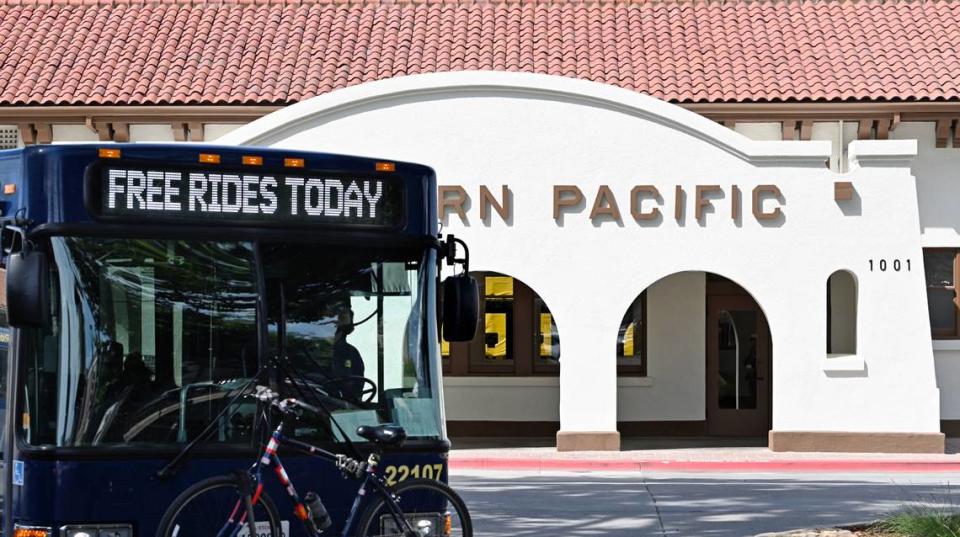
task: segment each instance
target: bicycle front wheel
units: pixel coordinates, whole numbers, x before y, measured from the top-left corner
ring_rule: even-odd
[[[244,491],[238,478],[234,476],[220,476],[207,479],[192,486],[179,495],[164,514],[157,531],[156,537],[281,537],[281,528],[279,515],[275,506],[264,490],[253,508],[257,536],[251,536],[247,518],[246,497],[249,491]]]
[[[397,502],[404,516],[418,535],[433,537],[472,537],[472,523],[465,504],[458,494],[444,483],[428,479],[412,479],[400,483],[392,489],[397,498]],[[378,497],[366,510],[360,520],[357,537],[405,537],[403,528],[398,525],[384,497]]]

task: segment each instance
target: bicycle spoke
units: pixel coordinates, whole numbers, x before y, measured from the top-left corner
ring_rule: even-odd
[[[223,486],[204,491],[186,502],[177,513],[172,524],[172,537],[249,537],[249,527],[247,523],[247,514],[242,494],[236,487]],[[264,533],[269,525],[261,530],[261,526],[269,519],[262,505],[254,505],[254,516],[257,521],[257,533]]]

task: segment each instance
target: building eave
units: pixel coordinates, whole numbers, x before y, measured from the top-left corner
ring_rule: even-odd
[[[950,137],[956,137],[960,120],[960,101],[932,101],[868,102],[853,102],[732,103],[677,103],[681,107],[731,127],[737,123],[783,122],[784,139],[808,139],[812,122],[835,121],[858,122],[858,138],[885,138],[903,121],[927,121],[937,123],[938,145]],[[248,123],[282,108],[278,105],[161,105],[139,106],[110,105],[106,106],[0,106],[0,124],[18,125],[26,144],[50,142],[52,124],[86,124],[104,141],[128,141],[130,124],[170,124],[176,140],[202,141],[203,124],[212,123]]]

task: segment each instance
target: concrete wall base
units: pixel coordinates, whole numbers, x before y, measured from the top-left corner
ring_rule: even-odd
[[[500,421],[459,420],[447,422],[447,433],[450,438],[464,438],[468,437],[487,438],[509,437],[524,438],[548,438],[553,436],[560,430],[560,423],[551,421]]]
[[[776,452],[837,452],[890,453],[945,453],[945,435],[941,433],[860,432],[822,432],[800,431],[770,431],[768,438],[769,450]]]
[[[620,433],[615,431],[558,431],[556,436],[557,446],[557,450],[561,452],[568,451],[620,451]]]

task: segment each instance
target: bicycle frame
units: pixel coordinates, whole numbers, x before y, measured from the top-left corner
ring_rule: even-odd
[[[414,531],[396,501],[394,495],[390,493],[384,480],[376,472],[380,457],[378,453],[371,453],[365,466],[344,455],[338,455],[313,445],[283,435],[284,424],[280,423],[274,431],[262,455],[252,469],[257,484],[253,499],[253,505],[257,502],[263,489],[262,473],[264,468],[272,467],[276,476],[294,504],[294,513],[306,526],[309,534],[316,536],[320,534],[282,464],[277,452],[281,445],[289,446],[331,463],[352,478],[361,479],[356,473],[350,473],[346,471],[348,467],[362,469],[363,474],[361,486],[358,490],[340,537],[350,537],[353,533],[365,497],[371,489],[384,497],[395,523],[406,532]]]

